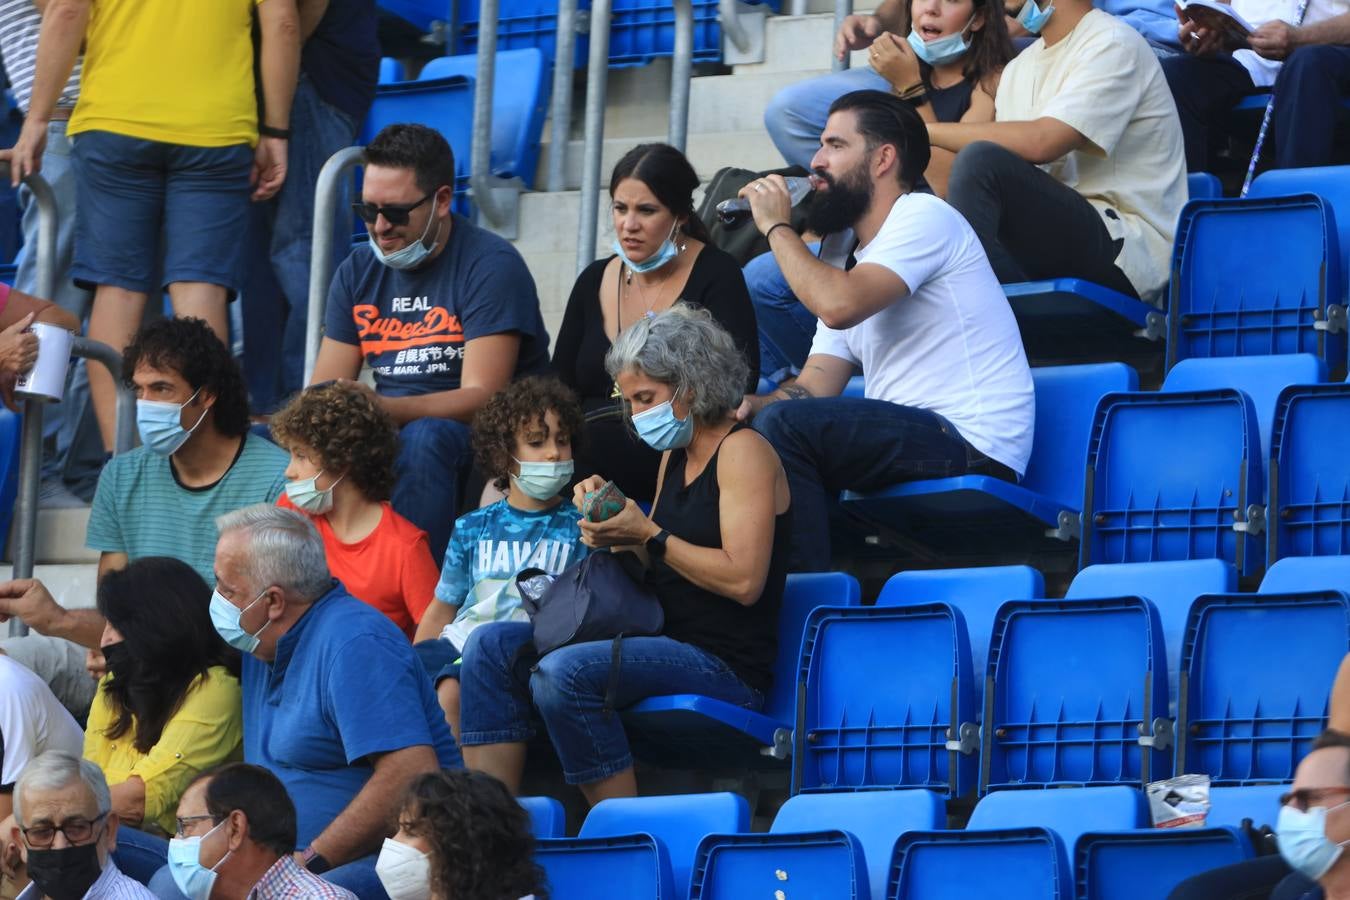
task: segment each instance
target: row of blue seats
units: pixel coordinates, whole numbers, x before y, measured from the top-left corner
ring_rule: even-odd
[[[749,811],[744,799],[734,794],[697,794],[602,801],[592,809],[575,838],[562,838],[560,804],[543,797],[521,801],[534,810],[537,836],[536,859],[546,871],[554,898],[635,898],[729,900],[763,896],[870,900],[997,896],[1011,900],[1119,900],[1163,897],[1186,876],[1252,856],[1254,850],[1240,827],[1273,823],[1283,785],[1213,789],[1206,828],[1153,830],[1141,791],[1123,787],[1001,792],[980,800],[964,829],[949,829],[942,801],[932,792],[911,790],[793,796],[780,808],[768,833],[748,833]]]
[[[1286,557],[1350,554],[1350,456],[1342,451],[1350,414],[1350,383],[1325,383],[1326,363],[1309,353],[1278,356],[1186,359],[1173,368],[1158,392],[1139,392],[1136,372],[1122,363],[1035,368],[1036,419],[1032,453],[1025,476],[1018,485],[975,474],[909,483],[870,493],[844,492],[843,508],[950,560],[995,549],[1010,559],[1079,541],[1079,565],[1214,558],[1234,562],[1242,576],[1258,576],[1268,562]]]

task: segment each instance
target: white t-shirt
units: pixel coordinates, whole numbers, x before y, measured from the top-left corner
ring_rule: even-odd
[[[1232,0],[1232,8],[1249,23],[1255,27],[1276,19],[1294,24],[1299,0]],[[1247,69],[1256,87],[1270,87],[1275,83],[1282,61],[1265,59],[1248,48],[1233,52],[1233,58]],[[1350,3],[1345,0],[1309,0],[1302,24],[1311,25],[1333,18],[1350,10]]]
[[[1188,197],[1182,132],[1173,99],[1153,50],[1133,28],[1103,11],[1093,9],[1083,17],[1071,33],[1049,48],[1039,39],[1006,66],[995,97],[997,121],[1033,121],[1042,117],[1052,117],[1078,130],[1092,144],[1042,167],[1058,181],[1077,191],[1096,208],[1112,238],[1124,242],[1115,262],[1144,301],[1158,302],[1168,281],[1173,239],[1179,214]]]
[[[60,750],[78,756],[82,755],[84,739],[83,731],[43,681],[27,668],[5,655],[0,654],[0,772],[0,787],[9,788],[15,783],[23,769],[33,757],[50,750]]]
[[[839,331],[819,323],[810,353],[830,355],[863,367],[866,397],[933,411],[951,421],[964,439],[987,456],[1023,475],[1031,452],[1034,422],[1033,386],[1017,323],[980,243],[967,221],[945,202],[931,195],[910,193],[898,198],[874,240],[854,253],[859,266],[875,263],[897,274],[911,292],[859,324]]]

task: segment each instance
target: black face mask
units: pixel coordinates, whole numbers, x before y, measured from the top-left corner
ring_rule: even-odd
[[[107,670],[115,675],[123,675],[127,670],[127,666],[130,661],[129,653],[124,642],[119,642],[105,646],[101,650],[106,662]]]
[[[81,900],[101,875],[101,867],[97,853],[98,848],[97,841],[88,844],[52,849],[28,849],[27,872],[42,893],[53,900]]]

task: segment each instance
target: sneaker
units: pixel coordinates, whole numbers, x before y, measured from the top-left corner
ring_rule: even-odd
[[[53,509],[58,508],[75,508],[86,507],[90,505],[69,490],[61,480],[53,478],[41,481],[39,492],[39,508]]]

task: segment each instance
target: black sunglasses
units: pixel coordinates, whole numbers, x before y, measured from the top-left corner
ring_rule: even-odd
[[[373,225],[381,214],[392,226],[403,226],[408,224],[411,212],[436,196],[437,191],[432,191],[416,202],[411,204],[402,204],[379,206],[371,203],[357,202],[352,204],[353,211],[362,221],[369,225]]]

